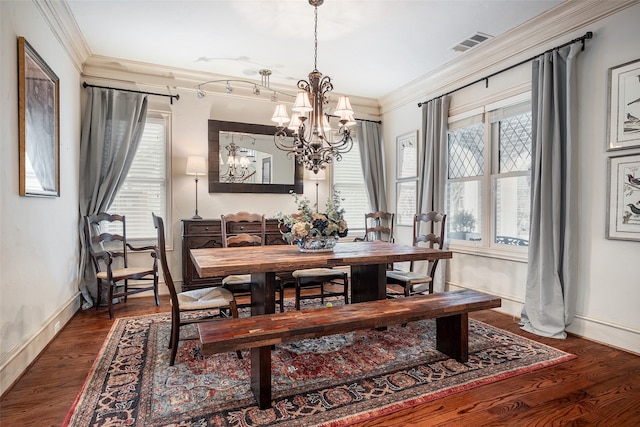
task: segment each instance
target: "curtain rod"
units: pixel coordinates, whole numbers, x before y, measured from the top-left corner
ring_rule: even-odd
[[[170,97],[170,103],[173,104],[173,97],[178,101],[180,97],[179,94],[174,95],[166,94],[155,93],[143,91],[124,89],[115,88],[90,84],[83,82],[82,84],[83,88],[92,87],[105,89],[116,90],[127,92],[138,93],[150,95],[159,96]]]
[[[531,61],[535,59],[541,55],[539,54],[510,66],[499,71],[493,73],[485,77],[472,82],[453,90],[441,95],[437,97],[431,98],[430,100],[418,103],[418,108],[422,107],[422,105],[441,97],[448,95],[465,88],[485,80],[486,87],[488,87],[488,82],[489,78],[493,77],[499,74]],[[550,49],[544,52],[542,55],[549,53],[553,51],[561,48],[578,42],[582,42],[582,51],[585,47],[585,40],[593,38],[593,32],[589,31],[581,37],[572,40],[563,44]]]
[[[369,122],[373,123],[382,124],[382,121],[377,121],[373,120],[365,119],[354,118],[354,120],[364,122]],[[339,118],[339,116],[334,115],[330,115],[328,114],[329,117],[335,118]]]

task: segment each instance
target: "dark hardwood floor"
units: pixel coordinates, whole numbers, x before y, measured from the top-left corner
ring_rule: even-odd
[[[515,333],[520,334],[577,355],[576,359],[561,364],[450,396],[359,425],[364,426],[478,426],[493,425],[516,426],[546,426],[561,425],[584,426],[640,426],[640,357],[629,353],[571,336],[565,340],[544,339],[522,332],[511,317],[499,313],[487,311],[473,314],[471,317]],[[60,426],[73,403],[112,324],[106,310],[78,312],[13,387],[0,399],[0,426]],[[119,304],[115,311],[116,317],[121,317],[169,311],[169,301],[163,297],[161,307],[155,307],[151,298],[130,298],[126,304]]]

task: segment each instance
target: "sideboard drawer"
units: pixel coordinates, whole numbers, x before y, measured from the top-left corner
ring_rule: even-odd
[[[197,221],[183,221],[184,225],[184,229],[183,231],[184,235],[192,236],[193,235],[221,235],[221,225],[220,221]]]

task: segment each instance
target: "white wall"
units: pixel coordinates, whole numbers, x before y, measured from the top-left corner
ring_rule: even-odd
[[[640,311],[637,307],[640,296],[640,278],[637,265],[640,258],[640,243],[605,239],[607,193],[607,158],[616,155],[639,153],[639,149],[614,152],[606,152],[607,96],[608,68],[640,58],[637,42],[640,38],[640,3],[611,16],[584,26],[577,26],[569,33],[547,43],[547,47],[530,49],[526,57],[531,57],[553,46],[583,35],[587,31],[592,31],[594,36],[579,57],[578,67],[579,81],[579,172],[578,199],[580,241],[577,314],[568,331],[598,341],[640,353]],[[502,310],[519,317],[525,295],[526,263],[486,257],[479,250],[476,254],[456,253],[450,262],[447,275],[449,289],[470,288],[495,294],[503,298]],[[530,87],[530,65],[525,65],[490,79],[488,89],[481,83],[452,94],[451,114],[455,114],[492,99],[502,91],[514,94]],[[395,151],[395,137],[415,129],[421,129],[421,113],[416,103],[426,100],[443,92],[427,80],[422,83],[421,92],[433,95],[409,100],[400,105],[382,104],[385,141],[389,154]],[[391,173],[388,180],[391,203],[395,203],[395,162],[389,155],[387,167]],[[398,227],[398,240],[409,243],[412,231],[405,227]],[[456,66],[473,68],[473,64],[462,61]],[[486,76],[487,72],[479,72],[469,81]]]
[[[0,393],[4,392],[54,336],[57,322],[62,327],[79,306],[77,285],[78,243],[78,146],[80,126],[79,100],[80,96],[79,74],[63,48],[54,36],[32,2],[20,1],[0,1],[0,38],[2,57],[0,68],[0,140],[1,147],[0,166]],[[18,135],[17,36],[24,36],[60,79],[60,198],[19,197]]]

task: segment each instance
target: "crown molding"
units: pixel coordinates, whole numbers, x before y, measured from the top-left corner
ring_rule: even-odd
[[[382,114],[411,102],[423,102],[461,87],[483,76],[492,74],[553,47],[566,37],[569,41],[577,36],[567,37],[582,29],[586,31],[587,26],[633,5],[638,4],[638,0],[603,1],[599,0],[568,0],[511,30],[484,43],[466,52],[458,58],[426,74],[379,99]]]
[[[174,94],[177,90],[190,92],[195,98],[197,85],[214,80],[222,80],[218,83],[209,83],[203,88],[206,94],[245,98],[249,100],[271,102],[270,97],[252,95],[253,86],[249,85],[232,84],[234,91],[231,95],[225,92],[225,81],[242,80],[260,85],[260,81],[254,81],[231,76],[179,68],[96,55],[91,55],[84,64],[82,73],[83,77],[122,83],[135,88],[145,87],[168,91]],[[360,113],[377,120],[380,115],[379,105],[376,99],[355,96],[348,94],[343,94],[349,96],[352,106]],[[298,92],[298,87],[279,84],[270,84],[269,89],[283,93],[288,93],[293,95]],[[293,103],[295,97],[281,96],[278,102]],[[336,100],[342,93],[332,92],[330,98]],[[268,89],[262,89],[265,95],[270,94]]]
[[[92,54],[85,39],[70,10],[66,0],[32,0],[35,6],[39,11],[45,20],[54,35],[61,45],[65,50],[78,71],[82,72],[84,61]]]

